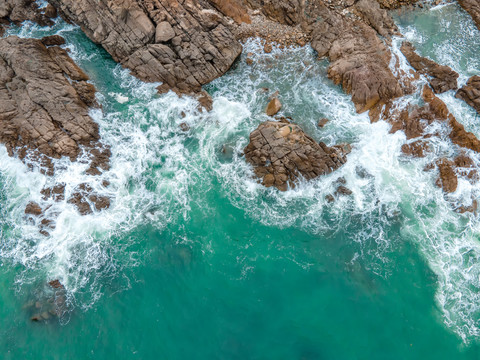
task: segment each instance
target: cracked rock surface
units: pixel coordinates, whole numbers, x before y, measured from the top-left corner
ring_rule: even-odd
[[[274,186],[283,191],[287,190],[288,186],[293,187],[300,176],[308,180],[327,174],[341,167],[346,161],[346,156],[350,151],[350,145],[340,145],[329,147],[322,142],[318,143],[306,134],[298,125],[291,123],[286,119],[282,118],[279,122],[275,121],[266,121],[250,134],[250,142],[244,150],[246,160],[253,165],[255,175],[262,180],[262,184],[268,187]]]

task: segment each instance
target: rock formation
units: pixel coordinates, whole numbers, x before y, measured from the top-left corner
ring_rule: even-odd
[[[465,101],[471,106],[480,114],[480,76],[472,76],[467,82],[467,84],[458,90],[455,96]]]
[[[25,157],[28,149],[53,158],[66,156],[73,160],[79,155],[81,145],[89,147],[96,146],[99,139],[98,127],[88,114],[89,108],[75,88],[80,87],[88,87],[94,95],[95,89],[86,84],[88,77],[72,60],[64,50],[56,46],[47,48],[40,40],[19,38],[12,36],[0,40],[0,141],[4,143],[11,155],[18,150],[21,158]]]
[[[55,9],[47,6],[47,8],[41,10],[35,0],[0,0],[0,24],[2,23],[7,24],[11,22],[18,24],[27,20],[35,22],[43,26],[51,25],[54,23],[49,19],[56,16]]]
[[[448,66],[440,65],[429,59],[418,55],[415,51],[414,47],[411,43],[404,41],[400,49],[402,53],[413,68],[421,74],[428,76],[429,82],[435,93],[442,93],[451,90],[457,90],[457,78],[460,76]]]
[[[283,191],[287,190],[288,186],[293,187],[300,176],[308,180],[334,171],[346,162],[346,156],[350,151],[350,145],[328,147],[323,143],[317,143],[302,130],[298,125],[291,123],[283,117],[279,122],[273,121],[264,122],[250,134],[250,141],[244,150],[247,161],[253,165],[255,175],[262,180],[262,184],[267,187],[274,186]]]
[[[480,3],[476,0],[458,0],[458,2],[462,8],[468,12],[471,16],[477,27],[480,31]]]
[[[321,4],[315,12],[320,20],[312,24],[312,46],[318,53],[319,57],[328,56],[331,62],[327,75],[337,84],[341,84],[346,93],[352,94],[352,99],[358,113],[368,111],[380,102],[385,102],[403,95],[403,91],[398,81],[392,73],[389,67],[391,54],[376,33],[386,34],[396,31],[383,22],[375,22],[374,28],[361,21],[349,19],[329,9]],[[381,10],[378,5],[369,7],[374,11],[368,17],[372,23],[377,19],[383,19],[385,14],[374,16],[375,13],[379,14]],[[362,13],[366,13],[367,5],[361,8]],[[377,4],[370,1],[369,4]]]
[[[226,72],[241,52],[242,46],[236,40],[227,26],[225,18],[217,9],[235,17],[237,8],[231,1],[212,1],[215,6],[203,1],[190,0],[186,1],[176,0],[124,0],[117,2],[102,0],[50,0],[64,18],[79,25],[89,38],[96,43],[101,44],[112,56],[115,60],[131,70],[132,74],[145,81],[164,83],[159,89],[161,92],[173,89],[181,93],[199,92],[202,86]]]

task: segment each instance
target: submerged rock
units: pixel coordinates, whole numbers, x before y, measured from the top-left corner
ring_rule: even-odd
[[[472,107],[480,114],[480,76],[473,76],[469,78],[465,86],[464,86],[458,90],[455,96],[458,98],[463,100]]]
[[[250,142],[244,150],[246,160],[254,166],[255,175],[260,178],[266,187],[274,186],[283,191],[287,190],[289,184],[292,188],[300,176],[309,180],[321,175],[327,174],[337,169],[346,162],[346,156],[350,151],[350,146],[337,146],[329,147],[322,143],[317,143],[310,137],[297,125],[283,118],[280,122],[268,121],[261,124],[250,135]]]
[[[457,188],[458,184],[458,179],[455,173],[454,168],[454,163],[446,158],[443,158],[437,162],[437,166],[439,170],[439,176],[436,182],[437,186],[442,188],[444,192],[449,193],[455,192]]]

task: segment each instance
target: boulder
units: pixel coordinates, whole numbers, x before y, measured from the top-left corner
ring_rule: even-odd
[[[318,127],[322,128],[327,124],[329,120],[326,118],[322,118],[322,119],[318,121],[317,126],[318,124]]]
[[[173,38],[175,37],[175,32],[172,26],[167,21],[163,21],[156,26],[155,42],[159,43],[163,42],[167,42]]]
[[[279,112],[282,107],[282,105],[280,101],[275,96],[269,103],[266,109],[266,114],[269,116],[273,116],[277,114]]]
[[[284,192],[289,186],[293,187],[299,176],[309,180],[336,170],[346,162],[346,156],[350,151],[350,146],[337,146],[329,147],[322,143],[317,143],[310,137],[297,125],[283,118],[280,122],[272,121],[264,122],[250,134],[250,141],[244,150],[246,160],[253,165],[255,174],[266,187],[274,186]]]
[[[474,22],[479,30],[480,30],[480,3],[476,0],[458,0],[458,2],[462,8],[470,14]]]

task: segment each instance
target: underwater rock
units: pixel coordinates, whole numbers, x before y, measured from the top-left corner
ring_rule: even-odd
[[[326,118],[322,118],[322,119],[318,121],[317,126],[321,128],[322,128],[330,121]]]
[[[282,106],[281,102],[279,101],[277,97],[274,97],[269,103],[266,109],[266,114],[269,116],[273,116],[277,114],[280,110]]]
[[[412,67],[421,74],[426,74],[429,78],[429,82],[435,93],[442,93],[451,90],[457,89],[457,79],[459,75],[449,67],[444,65],[440,65],[429,59],[418,55],[415,51],[414,47],[411,43],[404,41],[400,49],[402,53],[406,58]]]
[[[255,174],[266,187],[274,186],[282,191],[286,191],[289,185],[293,187],[299,176],[303,176],[306,180],[310,180],[318,176],[330,173],[343,165],[347,161],[346,156],[351,150],[349,145],[328,147],[323,143],[317,143],[302,130],[298,125],[291,123],[283,117],[280,122],[266,121],[250,134],[250,143],[245,147],[244,152],[247,161],[253,165]]]
[[[480,76],[473,76],[469,78],[465,86],[464,86],[458,90],[455,96],[458,98],[463,100],[472,107],[480,114]]]
[[[31,303],[35,305],[26,307],[32,307],[36,312],[30,319],[35,322],[42,322],[53,319],[55,317],[60,318],[66,314],[69,310],[67,300],[67,292],[63,284],[57,279],[56,280],[50,281],[41,292],[39,298],[34,302]]]
[[[231,66],[242,50],[242,46],[235,38],[227,26],[227,18],[212,5],[206,2],[171,0],[125,0],[120,3],[106,0],[49,0],[64,18],[79,25],[88,37],[94,42],[102,45],[112,56],[114,60],[131,70],[132,74],[144,81],[164,83],[158,90],[164,92],[173,89],[180,93],[192,93],[201,91],[201,86],[224,74]],[[217,7],[227,12],[226,1],[214,1]]]

